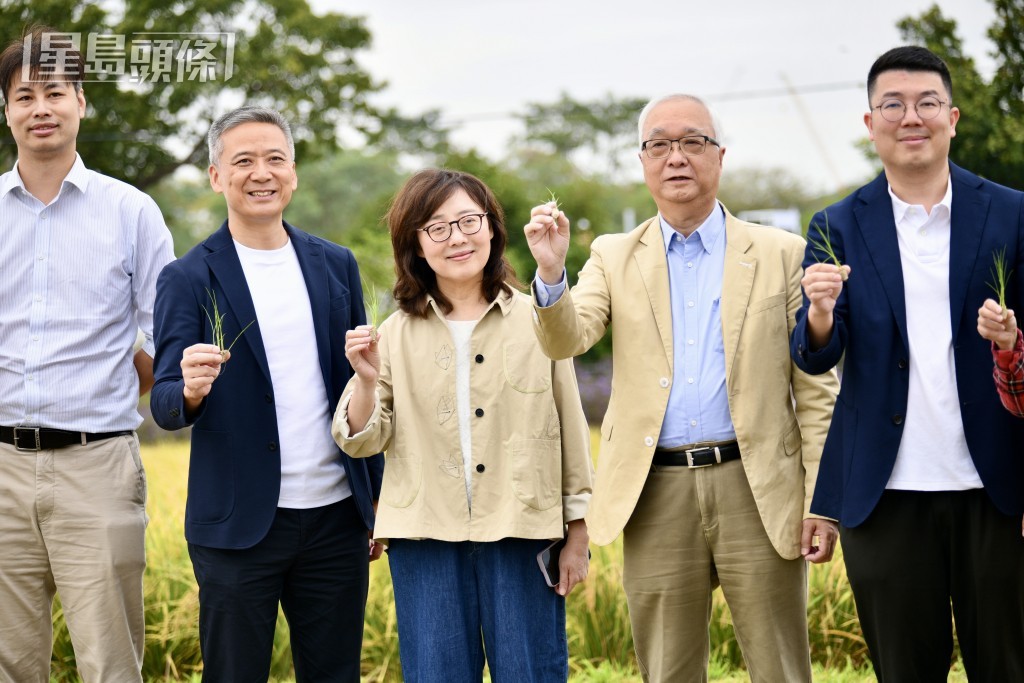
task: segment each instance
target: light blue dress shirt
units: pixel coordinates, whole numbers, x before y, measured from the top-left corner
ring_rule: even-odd
[[[26,190],[17,168],[0,176],[0,391],[0,425],[30,425],[88,432],[126,431],[139,426],[137,374],[132,363],[133,347],[139,327],[146,337],[143,349],[153,356],[152,328],[156,278],[164,265],[174,259],[171,237],[157,205],[149,196],[126,183],[89,171],[78,156],[55,198],[46,206]]]
[[[729,411],[720,307],[726,246],[725,213],[719,204],[698,229],[685,238],[659,216],[667,258],[672,316],[673,377],[667,408],[658,442],[659,447],[668,448],[700,442],[730,440],[736,437]],[[563,272],[562,282],[547,286],[538,276],[534,279],[539,305],[548,306],[557,301],[566,288],[566,277]]]

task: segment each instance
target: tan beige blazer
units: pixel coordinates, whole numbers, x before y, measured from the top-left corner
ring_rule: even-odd
[[[332,426],[333,437],[346,453],[359,459],[386,450],[386,462],[374,533],[379,538],[427,538],[439,540],[489,542],[508,537],[539,539],[562,537],[564,523],[584,518],[591,495],[590,432],[582,409],[572,361],[552,362],[539,347],[531,326],[532,308],[529,296],[501,293],[476,325],[471,336],[472,356],[470,382],[472,459],[472,512],[467,504],[456,395],[454,344],[444,316],[431,298],[431,312],[425,319],[397,312],[381,324],[381,368],[374,409],[363,431],[351,435],[347,421],[347,407],[356,379],[350,380],[339,403]]]
[[[742,462],[767,533],[780,556],[789,559],[799,557],[801,522],[808,515],[821,452],[839,387],[835,372],[812,377],[797,369],[790,359],[789,336],[802,300],[800,282],[805,240],[782,230],[741,222],[726,211],[726,248],[721,304],[722,331],[730,412],[742,456]],[[572,290],[547,309],[535,305],[535,330],[544,350],[553,360],[579,355],[594,345],[611,325],[613,352],[613,377],[610,402],[601,427],[601,442],[594,492],[587,518],[591,539],[600,545],[613,542],[630,518],[643,488],[660,432],[673,377],[672,326],[667,261],[659,220],[655,216],[629,233],[599,236],[593,243],[591,255]]]

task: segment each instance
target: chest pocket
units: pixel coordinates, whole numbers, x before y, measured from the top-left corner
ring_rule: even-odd
[[[506,381],[512,389],[522,393],[543,393],[551,387],[551,361],[543,353],[536,341],[528,342],[513,342],[505,345],[503,351],[503,370]]]

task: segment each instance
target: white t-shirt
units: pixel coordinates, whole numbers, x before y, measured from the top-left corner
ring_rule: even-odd
[[[461,321],[447,320],[455,348],[456,374],[456,402],[467,499],[470,509],[472,508],[472,461],[470,400],[471,337],[477,321]]]
[[[270,250],[251,249],[235,241],[235,245],[255,307],[274,390],[281,463],[281,487],[278,507],[304,509],[326,506],[350,496],[351,492],[331,431],[332,412],[320,367],[309,297],[296,254],[290,242],[280,249]]]

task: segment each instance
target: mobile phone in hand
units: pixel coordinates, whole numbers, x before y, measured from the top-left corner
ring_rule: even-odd
[[[566,539],[562,538],[553,542],[542,550],[537,556],[537,560],[547,586],[553,588],[557,587],[560,579],[559,564],[559,560],[560,554],[566,543]]]

